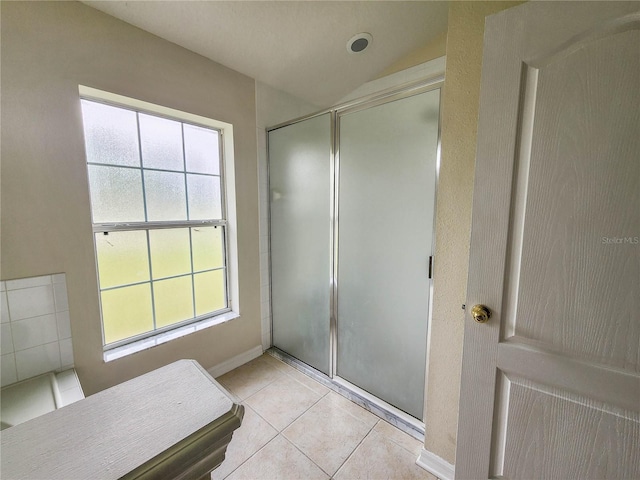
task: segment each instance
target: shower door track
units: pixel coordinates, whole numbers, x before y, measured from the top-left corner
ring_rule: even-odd
[[[420,441],[424,443],[425,424],[415,418],[338,376],[330,377],[276,347],[272,347],[264,352],[278,359],[351,401]]]

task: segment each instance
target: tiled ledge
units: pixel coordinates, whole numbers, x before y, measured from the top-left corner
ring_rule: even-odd
[[[69,310],[67,296],[66,277],[64,273],[11,280],[0,281],[1,332],[1,385],[4,386],[48,372],[61,370],[73,367],[74,363]]]

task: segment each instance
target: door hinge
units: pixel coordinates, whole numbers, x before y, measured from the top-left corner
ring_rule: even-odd
[[[432,279],[433,273],[433,256],[429,256],[428,273],[428,278],[431,279]]]

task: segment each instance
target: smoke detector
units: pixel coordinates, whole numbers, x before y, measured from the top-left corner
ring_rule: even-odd
[[[369,46],[372,41],[372,36],[368,33],[364,32],[354,35],[347,43],[347,52],[354,54],[361,53]]]

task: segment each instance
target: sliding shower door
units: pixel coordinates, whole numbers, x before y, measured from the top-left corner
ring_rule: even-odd
[[[330,356],[329,328],[330,296],[329,282],[331,259],[330,253],[331,159],[332,144],[331,127],[331,114],[323,115],[286,126],[269,132],[269,157],[271,236],[271,285],[273,342],[275,346],[322,372],[330,376],[329,360]]]
[[[423,415],[427,328],[430,292],[429,265],[432,253],[439,113],[439,89],[368,108],[339,114],[339,203],[337,327],[337,375],[419,419]]]
[[[437,162],[440,91],[437,84],[404,92],[375,101],[337,109],[269,131],[271,234],[271,278],[273,345],[351,389],[354,385],[418,419],[422,419],[425,384],[426,346],[431,282],[429,273],[433,244],[434,210]]]

